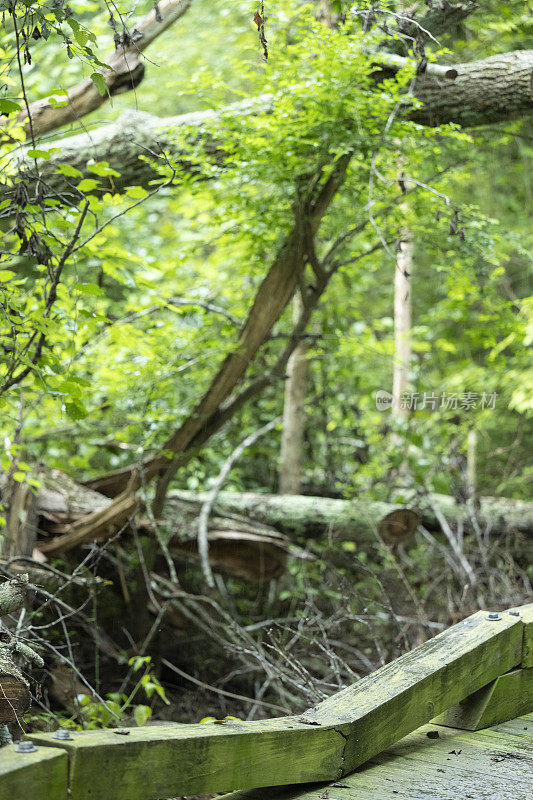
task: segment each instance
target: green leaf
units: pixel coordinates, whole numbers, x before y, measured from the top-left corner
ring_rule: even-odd
[[[149,192],[145,189],[139,186],[134,186],[127,189],[127,195],[133,199],[142,199],[148,196]]]
[[[99,185],[99,181],[95,180],[96,179],[84,178],[78,185],[78,189],[82,192],[92,191],[96,187]]]
[[[119,177],[121,174],[109,166],[108,162],[103,161],[93,164],[87,164],[88,171],[93,172],[100,176],[107,176],[109,175]]]
[[[134,711],[134,719],[136,723],[139,727],[143,726],[152,714],[152,710],[149,706],[143,705],[136,705]]]
[[[31,149],[27,151],[27,156],[31,158],[37,158],[50,159],[51,153],[46,150]]]
[[[82,294],[94,296],[100,296],[104,294],[103,289],[96,284],[92,283],[75,283],[72,287],[72,291]]]
[[[105,96],[107,93],[107,85],[105,80],[102,74],[98,72],[93,72],[90,77],[93,82],[98,90],[101,96]]]
[[[11,100],[6,99],[2,99],[0,102],[0,114],[9,114],[21,110],[21,106],[17,103]]]
[[[68,164],[60,164],[56,171],[68,177],[83,177],[83,173],[79,170],[75,168]]]
[[[85,418],[89,413],[85,406],[79,401],[74,402],[67,402],[65,405],[65,409],[69,417],[75,421]]]

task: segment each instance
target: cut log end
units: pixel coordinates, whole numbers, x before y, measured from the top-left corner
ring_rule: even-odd
[[[395,510],[386,515],[380,522],[378,526],[378,531],[381,537],[386,544],[391,545],[403,544],[411,540],[421,520],[418,514],[412,510],[406,508]]]

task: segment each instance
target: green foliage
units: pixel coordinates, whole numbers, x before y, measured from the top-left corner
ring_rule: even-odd
[[[150,68],[136,96],[140,108],[165,115],[244,101],[247,112],[232,111],[204,124],[230,156],[221,165],[205,153],[200,137],[191,145],[189,131],[179,133],[205,181],[194,180],[173,163],[182,185],[151,197],[143,187],[131,187],[124,196],[98,193],[100,179],[116,175],[106,162],[92,164],[87,178],[65,162],[58,170],[84,195],[87,204],[63,210],[49,204],[44,222],[40,203],[25,202],[19,209],[21,235],[8,229],[0,278],[1,382],[29,368],[27,377],[0,396],[2,437],[11,453],[22,403],[23,422],[16,456],[30,463],[36,459],[74,473],[94,474],[122,466],[157,448],[188,414],[236,339],[259,282],[294,221],[293,207],[327,177],[336,158],[351,152],[349,174],[317,236],[317,254],[323,258],[333,245],[340,266],[314,319],[306,450],[306,486],[332,492],[353,491],[387,495],[389,474],[407,459],[418,482],[448,491],[458,479],[455,450],[463,454],[468,430],[479,430],[482,491],[525,495],[525,477],[516,465],[525,454],[531,374],[527,356],[532,312],[524,276],[530,267],[531,235],[525,222],[532,195],[524,176],[532,158],[526,123],[517,122],[469,135],[450,125],[434,131],[408,122],[397,111],[414,72],[410,67],[375,90],[369,51],[384,39],[380,28],[363,29],[358,16],[333,31],[316,19],[315,6],[283,1],[268,9],[269,62],[263,62],[247,4],[238,4],[230,14],[223,3],[198,2],[180,22],[180,53],[170,32],[156,48],[160,70]],[[407,225],[416,238],[412,383],[416,391],[497,393],[496,408],[445,412],[418,409],[405,431],[402,447],[383,448],[391,432],[390,420],[375,409],[374,391],[390,387],[393,355],[392,286],[395,241]],[[30,100],[55,87],[58,96],[85,71],[103,91],[96,69],[113,42],[106,14],[95,4],[71,4],[72,14],[38,3],[15,7],[23,26],[47,24],[50,34],[29,41],[31,61],[24,70]],[[472,15],[452,47],[465,59],[501,48],[525,44],[529,23],[522,4],[490,3],[484,15]],[[201,488],[241,437],[281,412],[281,390],[275,385],[241,415],[178,476],[183,486]],[[273,432],[250,449],[231,474],[229,488],[275,488],[279,433]],[[10,96],[2,100],[23,105],[12,30],[7,30],[0,55]],[[249,370],[250,379],[265,372],[280,350],[280,340],[272,339]],[[408,177],[427,185],[396,206],[399,162]],[[52,309],[46,312],[52,279],[81,221],[79,236],[61,272]],[[126,94],[96,114],[96,120],[110,118],[132,101]],[[2,142],[4,156],[19,147],[21,129],[13,122],[13,142]],[[509,456],[504,472],[489,459],[495,447]],[[285,337],[291,324],[287,312],[274,333]],[[446,60],[433,41],[429,59]],[[45,345],[34,361],[35,343],[43,336]],[[382,239],[388,247],[363,258]],[[367,220],[358,236],[341,237]],[[47,157],[37,143],[30,157]]]
[[[151,672],[151,656],[137,656],[130,659],[128,663],[134,674],[142,671],[142,675],[137,681],[129,695],[116,692],[107,693],[105,702],[88,694],[80,694],[76,699],[77,713],[71,717],[49,713],[31,714],[26,717],[26,722],[31,726],[41,721],[53,725],[75,730],[92,730],[118,726],[130,723],[132,719],[137,726],[144,726],[153,713],[151,705],[134,702],[138,696],[141,690],[153,704],[154,694],[165,704],[169,703],[164,689],[158,680]]]

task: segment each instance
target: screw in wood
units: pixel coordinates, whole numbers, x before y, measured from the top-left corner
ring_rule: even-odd
[[[502,619],[501,615],[497,612],[491,612],[487,615],[486,619],[492,621],[498,621]]]

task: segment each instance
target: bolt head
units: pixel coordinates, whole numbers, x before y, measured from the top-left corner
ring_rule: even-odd
[[[38,749],[36,745],[30,740],[22,740],[17,743],[15,747],[15,751],[19,753],[27,753],[34,752]]]
[[[492,621],[498,621],[502,619],[501,615],[497,612],[491,612],[487,615],[486,619]]]
[[[508,614],[516,617],[518,617],[520,616],[520,612],[517,610],[510,610]]]
[[[60,728],[54,733],[54,738],[60,740],[66,741],[69,740],[73,740],[74,737],[70,734],[69,730]]]

